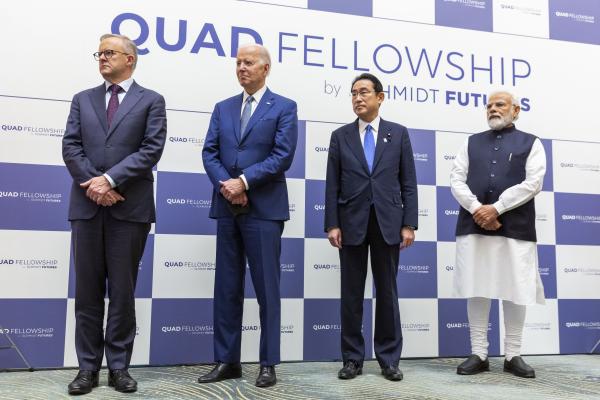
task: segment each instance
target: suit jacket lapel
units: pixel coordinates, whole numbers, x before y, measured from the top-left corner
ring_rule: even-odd
[[[243,141],[251,134],[253,126],[260,120],[273,105],[275,101],[274,97],[269,89],[267,89],[264,94],[261,100],[256,109],[253,113],[247,125],[246,129],[244,133],[241,141]]]
[[[236,142],[240,143],[240,136],[241,112],[241,108],[243,100],[243,93],[234,98],[234,101],[231,102],[231,108],[229,113],[231,116],[231,123],[233,127],[233,133],[235,137]]]
[[[387,139],[389,135],[391,138],[391,127],[382,119],[380,119],[379,130],[377,137],[377,141],[375,151],[373,166],[373,170],[374,172],[378,163],[388,146]]]
[[[106,108],[106,88],[104,82],[103,84],[93,89],[90,97],[93,108],[96,113],[105,134],[107,133],[108,128]]]
[[[351,150],[354,154],[357,159],[363,167],[368,176],[370,174],[368,166],[364,152],[363,146],[361,142],[359,130],[358,118],[353,125],[351,129],[347,130],[345,135],[346,141]]]
[[[107,137],[112,134],[123,119],[125,115],[127,115],[137,103],[141,99],[144,89],[142,88],[134,81],[123,99],[122,103],[119,106],[107,134]]]

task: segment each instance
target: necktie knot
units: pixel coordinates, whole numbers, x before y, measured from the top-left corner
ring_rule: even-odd
[[[110,86],[109,89],[111,91],[111,95],[115,95],[119,93],[122,89],[119,85],[114,84]]]

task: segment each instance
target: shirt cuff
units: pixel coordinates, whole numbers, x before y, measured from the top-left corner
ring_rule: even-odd
[[[247,181],[244,175],[243,174],[238,177],[243,181],[245,188],[246,192],[247,191],[249,190],[249,186]]]
[[[474,214],[477,209],[482,206],[482,205],[483,204],[476,200],[470,206],[468,210],[471,214]]]
[[[491,205],[495,208],[499,215],[503,214],[504,213],[506,209],[502,203],[502,202],[503,201],[499,200]]]
[[[107,174],[105,173],[102,175],[106,178],[113,189],[117,186],[113,179]]]

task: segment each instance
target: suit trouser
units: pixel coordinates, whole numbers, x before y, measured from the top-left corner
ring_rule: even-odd
[[[75,220],[71,221],[72,231],[72,246],[75,269],[75,315],[76,319],[75,344],[80,369],[98,371],[101,367],[103,354],[106,353],[108,367],[112,370],[128,368],[130,361],[136,332],[135,303],[134,295],[139,265],[151,224],[125,221],[114,219],[107,208],[100,208],[93,218],[86,220]],[[104,299],[108,283],[109,302],[106,329],[103,336]]]
[[[214,295],[214,357],[216,362],[233,363],[240,363],[241,351],[241,337],[244,295],[244,284],[247,259],[253,284],[258,301],[261,328],[259,357],[261,365],[268,366],[280,364],[280,334],[281,326],[280,303],[280,269],[281,235],[283,231],[283,221],[262,220],[246,215],[239,216],[219,218],[217,222],[217,250]]]
[[[374,343],[375,355],[381,367],[398,366],[403,342],[400,319],[396,280],[399,258],[399,244],[389,245],[385,242],[379,227],[374,207],[371,207],[366,237],[364,242],[357,246],[351,246],[343,245],[340,251],[341,269],[341,346],[343,361],[353,360],[362,365],[365,353],[364,338],[361,331],[362,322],[365,283],[368,265],[368,252],[370,247],[372,271],[376,292],[376,301]]]

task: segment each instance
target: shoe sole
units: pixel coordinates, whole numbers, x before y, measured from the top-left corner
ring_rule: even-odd
[[[68,394],[71,395],[76,395],[74,396],[81,395],[91,393],[92,389],[98,387],[99,383],[98,381],[92,383],[92,388],[91,388],[88,390],[79,390],[81,389],[75,390],[68,390]]]
[[[117,389],[115,386],[114,382],[113,382],[109,380],[108,382],[108,386],[111,387],[112,387],[117,391],[123,393],[132,393],[137,391],[137,387],[133,388],[121,389]]]
[[[481,368],[471,372],[470,371],[458,370],[457,368],[457,374],[460,375],[475,375],[484,372],[489,372],[489,366],[488,366]]]
[[[511,369],[505,368],[504,367],[504,372],[507,372],[512,374],[515,376],[523,378],[535,378],[535,373],[534,373],[531,375],[521,374]]]
[[[218,378],[219,379],[201,380],[201,378],[198,378],[197,382],[202,384],[203,383],[214,383],[219,382],[225,380],[233,379],[237,379],[242,377],[242,372],[240,371],[241,372],[237,373]]]
[[[255,386],[261,388],[265,388],[274,386],[277,382],[276,379],[274,382],[270,382],[266,384],[255,384]]]
[[[338,378],[344,380],[354,379],[356,376],[361,375],[362,375],[362,368],[357,371],[356,375],[349,377],[351,376],[342,376],[338,375]]]

